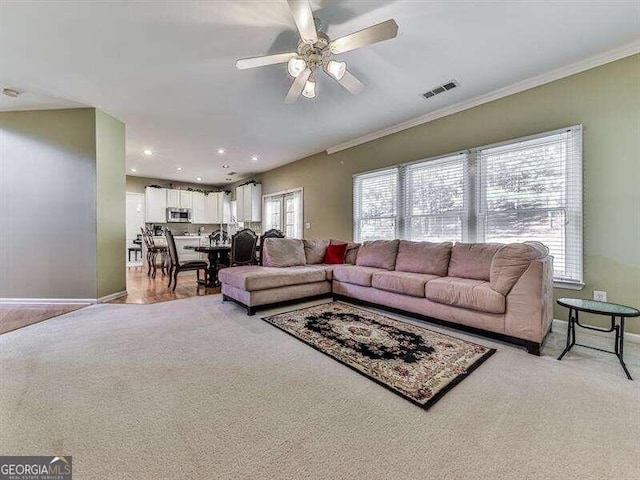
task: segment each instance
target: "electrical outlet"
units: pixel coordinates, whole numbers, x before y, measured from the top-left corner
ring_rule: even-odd
[[[305,225],[305,229],[311,229],[311,224],[310,222],[306,222]]]
[[[607,293],[606,291],[602,291],[594,290],[593,293],[593,299],[597,301],[606,302],[607,300]]]

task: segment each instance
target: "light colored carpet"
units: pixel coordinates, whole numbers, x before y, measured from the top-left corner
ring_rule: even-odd
[[[483,339],[474,339],[499,351],[427,412],[258,318],[246,316],[240,308],[212,295],[153,305],[97,305],[0,336],[0,453],[18,455],[72,454],[76,479],[419,479],[640,479],[640,381],[629,382],[614,362],[575,353],[559,363],[550,355],[537,358],[515,348]],[[630,368],[640,379],[640,368]]]

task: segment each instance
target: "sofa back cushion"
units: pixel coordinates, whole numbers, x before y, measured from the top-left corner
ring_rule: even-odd
[[[319,264],[323,263],[327,247],[329,244],[329,240],[320,239],[316,239],[308,240],[303,240],[304,248],[305,255],[307,264]]]
[[[441,276],[447,276],[448,268],[453,244],[450,242],[434,243],[430,242],[417,242],[401,240],[399,243],[399,248],[395,266],[395,271],[400,271]]]
[[[448,276],[470,279],[489,281],[491,265],[495,253],[504,245],[496,243],[477,243],[471,244],[461,243],[457,243],[452,247],[451,258],[448,270]]]
[[[266,238],[263,247],[263,265],[267,267],[284,267],[306,265],[306,260],[303,241],[299,239],[277,238]]]
[[[500,248],[494,256],[490,268],[490,287],[494,290],[506,296],[510,291],[517,281],[527,269],[532,261],[546,257],[548,254],[548,248],[539,242],[527,242],[525,243],[514,243],[506,245]]]
[[[344,260],[344,263],[347,264],[355,265],[356,263],[357,254],[361,245],[360,243],[343,241],[344,240],[331,239],[329,244],[338,244],[347,243],[347,249]]]
[[[356,259],[356,265],[361,266],[380,268],[388,270],[394,270],[399,244],[399,240],[378,240],[374,241],[367,241],[362,244],[358,251]]]

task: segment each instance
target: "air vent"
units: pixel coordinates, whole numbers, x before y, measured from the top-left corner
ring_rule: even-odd
[[[426,100],[437,95],[453,89],[459,86],[458,82],[456,80],[452,80],[444,84],[436,87],[422,94],[422,95]]]

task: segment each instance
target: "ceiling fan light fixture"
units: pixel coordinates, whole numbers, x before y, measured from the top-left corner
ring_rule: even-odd
[[[328,74],[329,74],[337,80],[341,80],[344,75],[346,71],[346,62],[342,62],[331,60],[326,64],[326,70]]]
[[[303,90],[302,95],[307,98],[311,98],[309,99],[315,98],[316,94],[316,82],[313,80],[307,80],[307,81]]]
[[[295,78],[303,72],[307,67],[305,60],[301,58],[291,58],[288,62],[287,68],[289,75]]]

